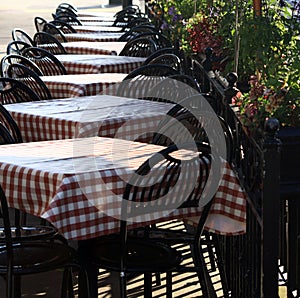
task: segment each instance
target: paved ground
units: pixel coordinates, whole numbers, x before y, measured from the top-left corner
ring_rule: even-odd
[[[47,20],[52,20],[51,12],[53,13],[58,4],[62,3],[62,0],[43,1],[39,0],[16,0],[12,1],[8,0],[1,0],[0,7],[0,56],[5,55],[7,44],[12,40],[11,33],[13,28],[20,28],[27,32],[31,37],[36,32],[33,21],[35,16],[39,16],[44,18]],[[109,6],[109,0],[75,0],[70,3],[79,8],[97,11],[101,10],[110,11],[117,11],[121,9],[121,5],[113,6]]]

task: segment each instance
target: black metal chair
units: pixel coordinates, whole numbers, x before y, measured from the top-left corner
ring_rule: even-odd
[[[188,138],[205,143],[211,147],[213,146],[215,151],[220,153],[220,156],[231,164],[234,151],[234,139],[232,131],[230,127],[222,117],[216,114],[210,104],[206,99],[206,95],[199,93],[183,99],[167,112],[166,118],[162,120],[158,127],[157,132],[152,141],[154,144],[158,144],[166,146],[175,143],[186,141],[188,141]],[[180,122],[185,125],[177,127],[175,122]],[[186,129],[189,131],[189,135],[184,133]]]
[[[119,54],[119,56],[144,57],[147,57],[153,53],[157,50],[157,48],[155,44],[151,39],[143,38],[138,38],[140,39],[135,39],[127,42],[124,47]]]
[[[127,75],[119,85],[116,93],[118,96],[122,96],[155,101],[161,101],[161,97],[160,95],[156,97],[151,91],[153,88],[167,77],[169,76],[179,74],[176,70],[171,67],[166,65],[156,64],[157,65],[151,64],[153,65],[144,65],[134,70]],[[166,100],[162,100],[165,102],[170,102]]]
[[[89,244],[81,246],[79,251],[84,265],[96,268],[104,268],[110,271],[118,271],[120,278],[120,293],[119,297],[123,298],[127,297],[126,280],[129,273],[144,274],[144,297],[152,297],[152,273],[167,272],[167,297],[172,297],[172,271],[177,271],[181,266],[181,253],[174,247],[161,241],[135,235],[135,232],[128,231],[128,222],[133,223],[137,218],[144,217],[164,221],[163,212],[169,213],[182,208],[198,208],[202,192],[209,176],[210,153],[202,145],[194,143],[194,147],[184,144],[179,148],[174,145],[155,153],[134,172],[126,186],[120,206],[120,229],[118,234],[102,237]],[[194,255],[196,264],[193,269],[198,272],[205,289],[205,275],[203,271],[205,267],[201,253],[200,240],[206,218],[210,209],[211,202],[204,206],[197,230],[193,238]],[[182,148],[194,150],[193,155],[181,160],[179,156],[173,156]],[[90,287],[95,298],[97,290],[95,276],[90,276]]]
[[[12,136],[9,131],[1,121],[0,124],[0,145],[9,144],[13,144],[14,142],[14,140]]]
[[[37,101],[41,100],[37,94],[29,87],[25,84],[18,80],[6,77],[4,78],[0,78],[0,103],[3,104],[8,104],[25,102],[32,101]]]
[[[178,103],[185,98],[190,97],[196,95],[200,93],[200,89],[196,81],[192,77],[182,74],[174,74],[176,75],[171,75],[167,77],[160,82],[155,85],[148,93],[150,98],[158,98],[162,101],[172,102],[174,103]]]
[[[46,85],[40,77],[33,71],[29,68],[24,65],[17,63],[13,63],[8,67],[7,72],[7,76],[11,78],[16,79],[27,85],[29,87],[38,95],[41,100],[45,100],[52,99],[52,96],[50,91]]]
[[[63,21],[71,25],[82,25],[82,22],[80,20],[73,16],[69,15],[61,15],[55,16],[54,14],[53,18],[54,20],[58,20]]]
[[[49,22],[45,24],[43,28],[43,32],[46,32],[53,36],[60,42],[67,42],[67,40],[63,32],[59,27],[54,24],[50,22]]]
[[[12,141],[6,143],[23,143],[23,140],[20,129],[19,129],[18,125],[13,118],[8,110],[1,104],[0,105],[0,121],[5,127],[9,132],[10,136],[10,139],[12,139]]]
[[[168,65],[172,67],[176,70],[180,72],[182,71],[182,67],[180,58],[176,55],[171,53],[165,53],[167,54],[163,54],[155,58],[153,58],[150,62],[149,60],[149,64],[163,64]]]
[[[140,34],[140,33],[147,32],[153,32],[156,30],[153,27],[149,26],[138,26],[134,27],[129,29],[131,30],[126,31],[119,39],[119,41],[129,41]]]
[[[39,68],[43,71],[44,75],[65,75],[68,73],[67,72],[64,66],[53,54],[46,50],[41,48],[35,47],[31,47],[26,49],[25,48],[23,55],[38,65]]]
[[[26,241],[18,237],[14,237],[15,230],[12,226],[6,197],[4,189],[0,185],[0,216],[3,221],[3,237],[2,244],[0,247],[0,275],[5,278],[6,290],[5,297],[10,298],[21,298],[21,277],[28,274],[34,274],[56,270],[63,270],[62,286],[61,297],[73,297],[71,272],[72,268],[80,270],[79,266],[76,259],[76,252],[70,247],[64,243],[57,241],[44,241],[41,239],[38,241]]]
[[[166,48],[172,47],[172,42],[164,35],[158,32],[143,32],[145,33],[141,33],[134,38],[145,38],[145,37],[150,39],[154,41],[157,46],[157,49]]]
[[[165,47],[160,49],[159,49],[148,57],[146,59],[144,62],[144,66],[145,65],[149,64],[152,60],[164,54],[174,54],[178,56],[179,54],[178,50],[173,47]]]
[[[37,47],[40,47],[45,49],[52,53],[53,55],[66,54],[67,54],[67,52],[65,48],[59,40],[54,36],[46,32],[36,32],[33,37],[33,39]]]
[[[34,46],[34,42],[33,40],[27,32],[19,28],[14,28],[12,31],[12,39],[15,41],[20,40],[18,41],[23,41]]]
[[[52,20],[54,21],[50,21],[49,23],[54,24],[59,30],[65,34],[66,33],[77,33],[77,30],[73,28],[74,27],[66,22],[59,20]]]
[[[34,19],[34,23],[36,30],[36,32],[39,32],[43,31],[44,27],[44,26],[48,21],[45,19],[39,16],[36,16]]]
[[[7,72],[10,65],[16,63],[21,64],[27,67],[37,74],[39,76],[43,75],[43,73],[39,67],[33,62],[27,58],[21,55],[17,54],[8,54],[10,55],[6,55],[1,59],[0,64],[0,68],[1,75],[2,77],[6,77],[8,76]]]
[[[7,51],[5,52],[9,55],[10,54],[15,54],[22,55],[25,48],[31,47],[33,45],[26,43],[28,42],[20,41],[10,41],[7,46]]]

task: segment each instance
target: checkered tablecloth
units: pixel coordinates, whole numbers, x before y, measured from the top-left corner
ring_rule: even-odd
[[[120,211],[120,204],[126,180],[132,172],[136,168],[153,153],[159,151],[161,147],[147,144],[115,139],[94,137],[96,138],[87,138],[17,144],[0,146],[0,182],[4,189],[10,206],[23,210],[29,213],[46,219],[52,223],[67,239],[80,240],[88,239],[118,231],[119,222],[116,216]],[[236,225],[231,227],[230,234],[245,232],[246,209],[246,198],[232,170],[227,164],[224,170],[224,174],[221,180],[221,185],[217,191],[210,215],[212,219],[222,222],[232,218]],[[167,216],[157,221],[198,216],[202,212],[197,208],[176,210]],[[133,227],[154,222],[150,218],[144,222],[130,224]],[[220,224],[220,230],[214,231],[227,234]]]
[[[95,32],[93,33],[102,32],[122,32],[123,28],[122,27],[112,26],[102,26],[102,25],[98,23],[95,25],[75,25],[71,26],[78,32],[76,33],[90,33]]]
[[[164,103],[106,95],[98,95],[96,96],[71,98],[34,102],[18,103],[5,106],[12,115],[20,128],[23,139],[26,142],[63,139],[79,137],[106,136],[132,140],[137,139],[144,141],[149,141],[162,118],[169,110],[174,105]]]
[[[77,32],[79,33],[68,33],[64,34],[68,42],[81,41],[101,42],[103,42],[108,41],[106,42],[118,41],[120,37],[125,33],[121,32],[101,32],[97,33],[93,32],[87,33],[83,33]]]
[[[71,97],[90,96],[99,94],[103,91],[107,89],[112,90],[114,84],[116,89],[121,81],[124,79],[127,74],[117,73],[102,73],[100,74],[83,74],[71,75],[49,76],[41,76],[41,78],[44,82],[50,91],[53,98],[66,98]]]
[[[98,73],[128,73],[132,71],[142,65],[146,58],[136,57],[119,56],[109,55],[56,55],[57,58],[62,62],[66,69],[68,74]]]
[[[84,54],[89,55],[87,54],[96,55],[118,55],[124,47],[126,43],[127,42],[100,42],[80,41],[76,41],[78,42],[73,42],[61,43],[64,47],[68,54]]]

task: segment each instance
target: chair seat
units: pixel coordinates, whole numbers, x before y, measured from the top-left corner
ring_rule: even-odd
[[[140,239],[129,239],[127,244],[128,250],[126,264],[127,272],[133,271],[134,272],[165,272],[174,268],[180,264],[182,260],[181,254],[175,249],[170,246],[157,242],[153,242]],[[120,245],[118,237],[107,239],[105,236],[104,239],[97,240],[97,244],[91,246],[88,255],[93,262],[109,270],[119,271],[120,265]]]
[[[15,243],[13,246],[13,256],[14,254],[13,263],[13,274],[26,274],[35,273],[53,270],[62,267],[61,264],[65,263],[71,263],[74,259],[75,255],[75,251],[69,247],[63,244],[58,243],[50,242],[45,243],[36,241],[37,242],[29,242]],[[6,246],[0,246],[0,274],[5,274],[7,271],[7,253]]]
[[[57,234],[57,230],[53,227],[49,226],[23,226],[20,228],[12,227],[11,230],[12,236],[14,240],[18,239],[27,240],[33,240],[37,238],[40,239],[44,237],[49,238],[56,235]],[[0,242],[5,241],[5,237],[4,228],[0,228]]]

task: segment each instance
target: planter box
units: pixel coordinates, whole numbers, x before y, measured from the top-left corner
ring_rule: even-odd
[[[287,127],[279,130],[278,134],[278,138],[282,141],[281,155],[280,166],[281,170],[280,171],[281,181],[284,182],[295,183],[300,185],[300,127]]]

